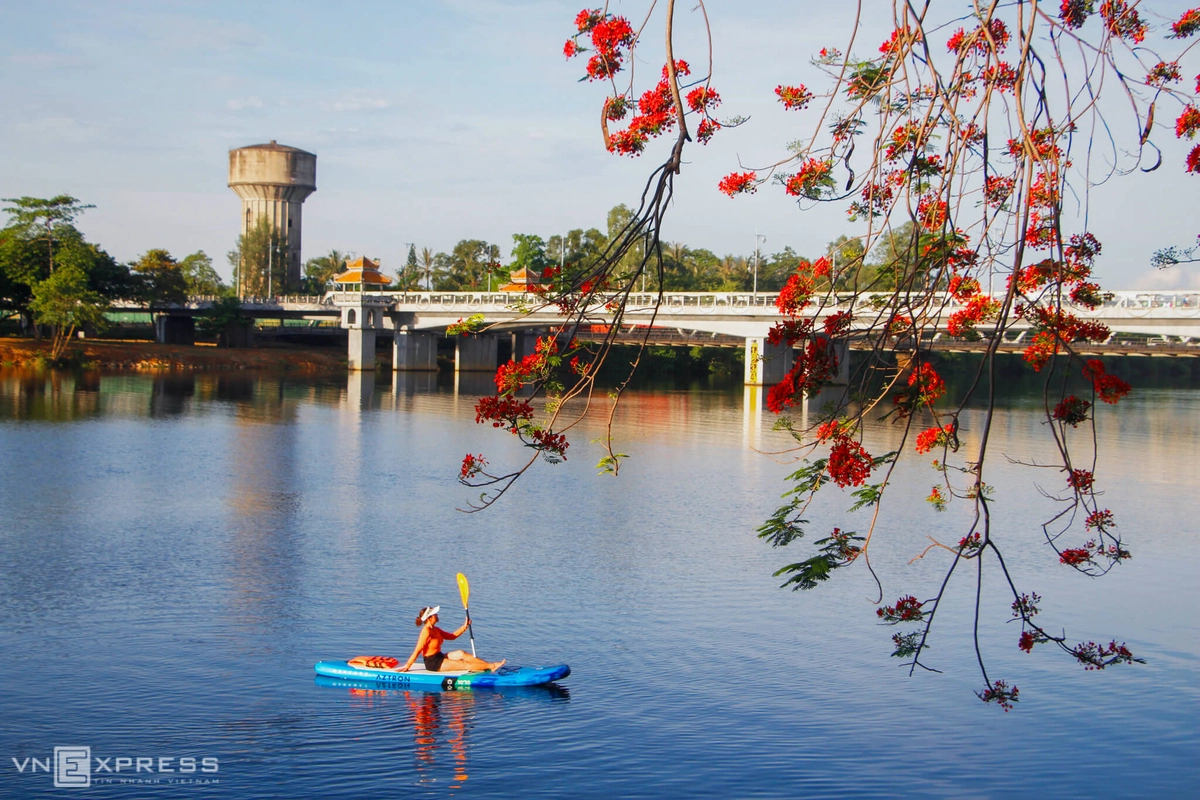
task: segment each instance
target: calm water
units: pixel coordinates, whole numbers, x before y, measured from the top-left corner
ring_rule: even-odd
[[[1046,474],[994,462],[1001,535],[1021,589],[1040,592],[1048,621],[1080,639],[1124,639],[1148,664],[1089,674],[1046,649],[1021,654],[993,570],[985,573],[985,648],[993,674],[1021,686],[1021,702],[1009,715],[978,701],[967,628],[971,585],[955,583],[957,606],[936,631],[930,661],[946,674],[909,677],[889,658],[891,630],[874,625],[873,585],[861,569],[806,594],[779,590],[770,572],[809,551],[772,551],[754,537],[754,528],[776,503],[788,466],[758,453],[781,444],[767,418],[745,413],[743,392],[639,392],[623,407],[615,435],[631,457],[618,479],[596,476],[596,426],[576,432],[566,465],[536,468],[499,506],[475,516],[455,512],[470,496],[452,480],[464,452],[483,452],[500,464],[515,456],[509,437],[473,424],[472,398],[487,385],[437,388],[421,377],[399,384],[234,375],[36,377],[0,372],[0,642],[8,668],[0,687],[0,795],[61,795],[46,774],[19,773],[12,759],[49,759],[55,746],[89,746],[98,758],[196,758],[198,784],[95,785],[72,796],[136,797],[285,796],[482,797],[1195,796],[1200,772],[1200,593],[1195,488],[1200,477],[1200,392],[1162,389],[1137,392],[1103,434],[1100,475],[1135,557],[1103,581],[1087,580],[1059,566],[1039,547],[1036,523],[1049,506],[1032,488]],[[418,607],[439,602],[448,628],[461,621],[454,574],[468,574],[479,654],[518,663],[570,663],[574,673],[557,689],[475,693],[361,692],[316,685],[313,662],[362,654],[408,655]],[[902,501],[896,492],[873,548],[887,595],[929,595],[946,561],[937,554],[908,565],[932,536],[961,537],[962,508],[934,516],[922,500]],[[1032,399],[1014,397],[997,429],[996,453],[1044,457]],[[866,526],[839,514],[841,498],[813,509],[814,529]],[[899,485],[923,499],[934,475],[917,469]],[[200,773],[201,758],[217,758],[218,773]]]

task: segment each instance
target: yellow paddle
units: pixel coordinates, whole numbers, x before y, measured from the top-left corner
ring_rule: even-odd
[[[472,655],[476,656],[475,644],[474,641],[468,602],[469,598],[469,584],[465,575],[461,573],[457,573],[457,581],[462,601],[464,606],[472,650]]]

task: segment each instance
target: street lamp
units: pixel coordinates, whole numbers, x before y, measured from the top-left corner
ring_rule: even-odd
[[[760,245],[767,240],[765,235],[760,235],[756,227],[755,235],[756,243],[755,258],[753,272],[753,293],[756,299],[757,293],[757,274],[761,258]]]

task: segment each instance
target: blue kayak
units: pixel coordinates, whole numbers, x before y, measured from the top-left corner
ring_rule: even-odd
[[[494,672],[429,671],[416,666],[405,672],[394,669],[353,666],[346,661],[322,661],[315,664],[316,675],[345,680],[369,682],[376,685],[400,688],[409,687],[420,688],[467,689],[512,686],[538,686],[565,678],[571,673],[568,665],[533,667],[515,667],[505,666]]]

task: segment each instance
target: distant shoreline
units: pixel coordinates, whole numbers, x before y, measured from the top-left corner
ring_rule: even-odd
[[[68,346],[66,358],[70,365],[86,368],[145,371],[219,370],[283,370],[328,373],[344,372],[348,369],[343,348],[317,348],[288,345],[275,345],[245,348],[219,348],[212,345],[167,345],[144,341],[88,339],[72,341]],[[19,338],[0,338],[0,367],[24,367],[46,365],[51,342]]]

